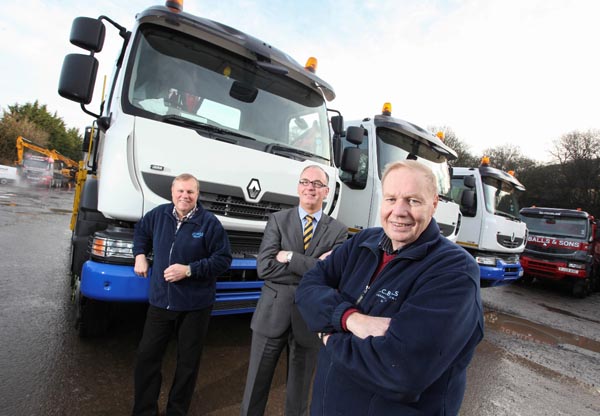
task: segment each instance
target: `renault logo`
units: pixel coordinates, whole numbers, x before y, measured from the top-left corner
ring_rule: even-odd
[[[260,184],[258,179],[253,178],[249,183],[246,189],[248,194],[249,198],[254,200],[255,199],[260,195],[261,189]]]

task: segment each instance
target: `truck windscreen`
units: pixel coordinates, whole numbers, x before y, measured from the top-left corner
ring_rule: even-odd
[[[284,145],[300,149],[330,161],[330,144],[327,114],[324,98],[319,92],[287,76],[285,70],[279,72],[192,36],[151,24],[142,25],[134,41],[132,59],[128,62],[123,103],[124,111],[133,115],[163,121],[168,114],[191,120],[184,126],[193,128],[194,123],[214,126],[234,132],[236,136],[235,144],[257,148],[256,142],[272,145]]]
[[[430,147],[424,145],[407,135],[391,129],[379,127],[377,130],[377,149],[379,176],[381,178],[386,165],[391,162],[409,158],[413,158],[426,165],[432,170],[436,177],[437,181],[439,195],[450,198],[451,180],[449,170],[445,157],[436,152]]]
[[[522,215],[521,218],[527,225],[530,234],[557,237],[561,237],[579,239],[587,239],[589,228],[587,220],[580,218],[537,216]]]

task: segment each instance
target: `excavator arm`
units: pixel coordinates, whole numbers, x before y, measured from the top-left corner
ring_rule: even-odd
[[[77,162],[63,155],[57,151],[44,148],[35,144],[29,140],[19,136],[16,141],[17,159],[16,163],[19,167],[23,164],[24,150],[26,148],[52,158],[55,160],[60,160],[68,167],[61,170],[64,177],[73,177],[74,174],[72,170],[77,169],[79,166]]]

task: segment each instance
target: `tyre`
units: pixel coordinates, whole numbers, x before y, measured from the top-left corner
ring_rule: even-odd
[[[591,281],[589,277],[584,278],[586,279],[579,279],[573,282],[572,291],[572,295],[577,298],[585,298],[591,291]]]
[[[108,331],[109,321],[109,308],[107,303],[89,298],[83,295],[80,290],[80,279],[77,279],[73,292],[74,324],[80,338],[88,338],[102,336]]]
[[[523,275],[518,281],[526,285],[530,285],[533,283],[534,279],[531,275]]]
[[[5,185],[8,183],[8,179],[4,178],[0,178],[0,184]]]

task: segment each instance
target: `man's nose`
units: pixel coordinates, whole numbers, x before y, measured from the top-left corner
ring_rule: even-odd
[[[399,200],[401,201],[396,201],[392,208],[392,213],[397,216],[405,215],[410,209],[410,208],[409,204],[405,201],[403,201]]]

